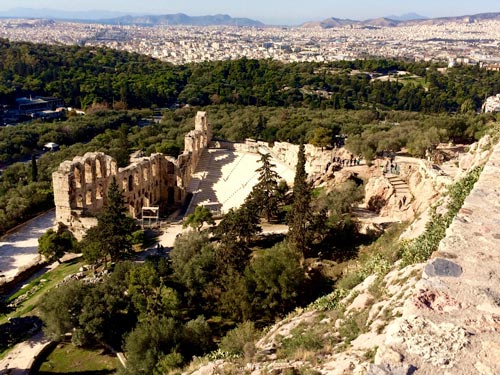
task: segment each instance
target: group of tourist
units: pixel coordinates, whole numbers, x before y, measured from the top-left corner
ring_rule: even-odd
[[[350,159],[345,159],[340,157],[334,156],[332,160],[333,163],[337,163],[338,165],[342,167],[355,166],[359,166],[361,162],[361,158],[359,157],[355,158],[355,157],[351,155]]]

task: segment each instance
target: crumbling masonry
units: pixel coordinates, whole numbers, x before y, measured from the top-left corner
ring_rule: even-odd
[[[83,156],[76,157],[71,161],[64,161],[53,175],[54,198],[56,209],[56,221],[68,226],[77,238],[81,238],[85,231],[96,224],[95,214],[106,204],[108,188],[114,176],[119,185],[131,216],[136,218],[140,218],[142,207],[153,206],[158,206],[164,211],[180,205],[186,197],[186,190],[203,151],[208,145],[212,136],[211,128],[205,112],[198,112],[195,121],[195,129],[186,135],[184,152],[176,159],[162,154],[153,154],[148,157],[137,157],[131,160],[131,164],[124,168],[118,168],[115,159],[101,152],[87,153]]]

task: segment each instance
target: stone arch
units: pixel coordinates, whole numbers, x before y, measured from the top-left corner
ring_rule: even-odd
[[[170,162],[168,162],[167,165],[167,173],[170,174],[174,174],[175,172],[174,164]]]
[[[152,176],[155,177],[157,176],[157,165],[156,161],[152,163]]]
[[[135,206],[135,212],[134,217],[138,218],[141,212],[141,208],[142,208],[140,200],[137,200]]]
[[[127,177],[124,177],[122,180],[122,190],[124,191],[128,191],[128,181]]]
[[[128,192],[133,191],[134,184],[134,180],[132,175],[129,175],[128,180]]]
[[[73,173],[75,185],[76,188],[81,188],[82,184],[82,175],[79,164],[73,168]]]
[[[146,182],[149,180],[149,170],[146,166],[144,169],[143,167],[143,181]]]
[[[167,198],[167,203],[169,204],[173,204],[175,201],[175,191],[174,187],[170,186],[167,190],[168,193]]]
[[[96,178],[101,178],[106,174],[104,173],[103,172],[103,165],[99,157],[95,159]]]
[[[87,159],[84,164],[85,177],[85,181],[87,184],[92,183],[93,183],[93,177],[91,160]]]
[[[85,194],[85,205],[87,206],[91,206],[93,202],[92,199],[92,192],[91,190],[87,190]]]
[[[78,194],[76,198],[76,208],[83,208],[83,196],[80,194]]]
[[[99,183],[96,189],[96,199],[99,200],[103,199],[104,191],[103,185]]]

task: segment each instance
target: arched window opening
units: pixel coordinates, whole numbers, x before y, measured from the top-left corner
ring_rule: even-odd
[[[133,191],[134,182],[133,177],[131,174],[128,179],[128,190],[129,192]]]
[[[93,201],[92,203],[92,190],[91,192],[90,190],[86,192],[86,206],[88,206],[92,205]]]
[[[74,176],[75,187],[77,188],[81,188],[82,184],[82,177],[81,172],[79,167],[75,167],[73,172]]]
[[[104,174],[102,168],[102,164],[100,160],[100,159],[97,158],[95,161],[96,173],[96,178],[102,178],[105,173]]]
[[[87,160],[84,165],[85,171],[85,182],[88,184],[93,182],[93,178],[91,161],[89,160]]]

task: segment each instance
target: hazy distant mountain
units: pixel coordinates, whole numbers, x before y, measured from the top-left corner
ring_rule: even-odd
[[[197,26],[220,25],[232,25],[260,27],[265,25],[261,22],[247,18],[232,18],[231,16],[222,14],[202,16],[189,16],[183,13],[162,15],[141,15],[115,11],[92,10],[84,11],[68,11],[52,9],[36,9],[19,7],[0,13],[0,17],[7,18],[27,18],[91,21],[110,24],[133,25],[193,25]],[[379,18],[361,21],[348,19],[341,19],[333,17],[321,21],[307,22],[300,26],[304,27],[334,28],[355,25],[365,27],[394,27],[402,25],[427,24],[427,25],[448,23],[446,22],[471,23],[483,20],[500,20],[500,12],[494,12],[452,17],[428,18],[415,13],[409,13],[398,16],[393,15],[388,17]]]
[[[40,9],[23,8],[19,7],[20,8],[14,8],[7,11],[0,12],[0,17],[9,18],[37,18],[60,19],[83,20],[95,20],[107,18],[122,17],[128,13],[113,11],[94,10],[82,11],[68,11],[44,8]]]
[[[400,24],[400,21],[395,20],[383,17],[379,18],[378,18],[365,21],[361,22],[361,24],[366,25],[384,27],[394,27]]]
[[[424,20],[428,19],[428,17],[417,14],[417,13],[412,12],[410,13],[403,14],[398,16],[394,15],[387,16],[386,18],[396,21],[400,21],[419,20]]]
[[[232,18],[231,16],[222,14],[202,16],[189,16],[182,13],[176,14],[158,15],[136,16],[127,16],[104,20],[100,21],[111,24],[132,25],[145,25],[149,26],[162,25],[189,25],[198,26],[221,25],[254,26],[265,26],[262,22],[246,18]]]
[[[218,25],[258,26],[265,26],[262,22],[246,18],[233,18],[228,15],[216,14],[218,15],[198,16],[192,17],[182,13],[162,15],[140,15],[120,12],[96,10],[82,11],[66,11],[50,9],[15,8],[7,11],[0,12],[0,17],[7,18],[39,18],[50,19],[71,20],[94,21],[102,23],[112,24],[133,25],[131,24],[152,26],[157,25],[195,25],[199,26]]]
[[[340,27],[348,25],[350,25],[357,22],[357,21],[352,20],[348,19],[340,19],[332,17],[320,22],[320,26],[324,28]]]
[[[414,18],[417,14],[412,13],[398,17],[401,18],[411,18],[407,20],[403,20],[393,19],[394,16],[367,20],[361,21],[341,19],[334,18],[332,17],[319,22],[308,22],[303,24],[302,27],[315,27],[330,28],[347,26],[352,25],[372,27],[392,27],[408,25],[422,24],[427,25],[442,24],[451,22],[460,23],[471,23],[484,20],[500,20],[500,12],[494,12],[492,13],[484,13],[472,15],[434,18]]]

